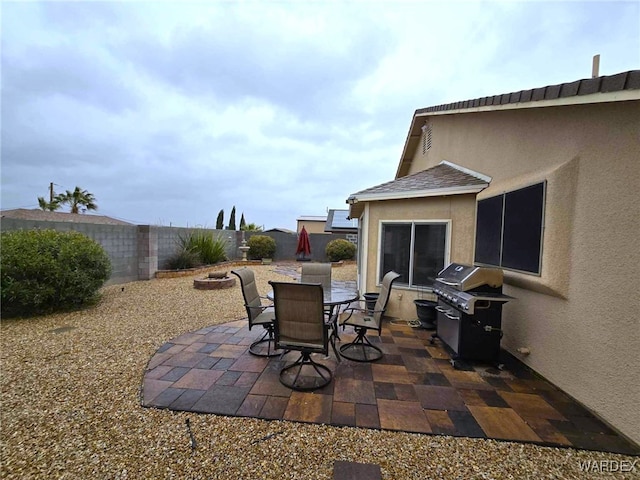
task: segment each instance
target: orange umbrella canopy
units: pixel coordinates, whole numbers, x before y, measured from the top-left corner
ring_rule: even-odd
[[[300,232],[297,246],[296,255],[301,254],[304,256],[310,255],[311,251],[309,236],[304,226],[303,226]]]

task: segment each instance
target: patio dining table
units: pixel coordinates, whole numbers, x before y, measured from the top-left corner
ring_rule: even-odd
[[[327,310],[329,317],[327,323],[331,324],[332,330],[330,336],[331,345],[338,361],[340,361],[340,356],[335,345],[335,341],[340,339],[338,335],[338,319],[340,306],[349,304],[361,298],[358,290],[341,286],[332,286],[331,289],[323,289],[323,303]],[[275,297],[272,290],[267,293],[267,298],[273,301]]]

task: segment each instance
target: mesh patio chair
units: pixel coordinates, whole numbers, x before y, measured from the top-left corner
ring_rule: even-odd
[[[282,354],[275,349],[274,326],[275,312],[273,306],[269,305],[263,305],[261,299],[266,297],[261,297],[258,292],[255,280],[255,273],[250,269],[246,267],[240,269],[230,271],[239,278],[249,322],[249,331],[254,326],[258,325],[263,327],[265,331],[262,337],[250,345],[249,352],[255,356],[272,357]]]
[[[331,288],[331,263],[308,263],[302,265],[300,283],[320,283],[325,291]]]
[[[331,280],[332,268],[331,263],[311,263],[307,264],[302,264],[300,283],[321,283],[324,291],[330,290],[332,285]],[[338,317],[340,306],[333,307],[325,306],[324,311],[325,309],[326,320],[332,325],[334,338],[338,340],[340,339],[338,332]],[[335,344],[332,342],[333,349],[335,350]],[[337,358],[339,362],[339,356],[336,351]]]
[[[324,387],[331,382],[332,378],[331,370],[326,366],[315,361],[311,355],[315,353],[327,356],[329,347],[329,327],[325,322],[323,303],[323,290],[320,284],[269,282],[273,286],[275,314],[275,341],[276,347],[285,351],[300,351],[300,356],[294,363],[284,366],[280,372],[280,382],[287,387],[300,391],[309,391]]]
[[[366,334],[368,330],[376,330],[380,334],[382,327],[382,319],[386,309],[393,282],[401,276],[393,271],[389,271],[383,278],[379,295],[373,311],[360,307],[349,307],[340,314],[339,324],[343,326],[353,326],[356,333],[356,337],[353,342],[341,345],[340,350],[342,356],[353,361],[364,362],[370,362],[378,360],[383,356],[381,349],[371,343]]]

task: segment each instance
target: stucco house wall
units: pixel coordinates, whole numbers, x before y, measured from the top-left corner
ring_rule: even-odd
[[[313,233],[322,234],[330,234],[324,231],[325,226],[326,222],[326,218],[325,220],[297,220],[297,232],[299,233],[303,227],[306,229],[309,234]]]
[[[547,182],[545,208],[541,276],[505,271],[505,293],[517,298],[504,307],[502,346],[635,442],[640,443],[640,416],[636,413],[640,394],[640,303],[637,291],[638,269],[640,262],[638,206],[640,202],[640,101],[602,103],[424,115],[432,125],[432,146],[425,156],[419,146],[411,159],[408,174],[415,173],[447,160],[492,177],[491,185],[477,196],[481,199],[527,186],[542,180]],[[426,198],[406,204],[399,202],[370,202],[367,206],[368,253],[376,252],[377,224],[384,217],[397,219],[415,215],[419,218],[443,218],[443,199]],[[471,214],[451,212],[453,228],[450,261],[472,263],[474,246],[475,206]],[[390,312],[409,317],[411,295],[398,299],[396,294]],[[375,255],[370,255],[366,264],[366,286],[373,287],[376,276]],[[525,357],[517,353],[517,347],[529,347],[531,354]],[[453,215],[471,224],[461,228]]]
[[[449,223],[449,253],[448,260],[455,258],[468,263],[472,262],[475,201],[475,195],[456,195],[414,199],[398,200],[369,203],[367,235],[369,240],[366,264],[366,291],[377,292],[379,285],[381,222],[394,222],[402,220],[413,221],[428,221],[441,220]],[[412,319],[416,318],[416,309],[412,301],[417,298],[432,300],[437,298],[430,292],[404,287],[396,283],[388,304],[388,315],[399,318]]]

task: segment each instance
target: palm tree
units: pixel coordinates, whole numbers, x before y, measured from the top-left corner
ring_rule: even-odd
[[[51,202],[47,202],[44,198],[45,197],[38,197],[38,199],[39,207],[44,211],[54,211],[60,208],[60,206],[59,202],[55,199],[54,198]]]
[[[70,213],[80,213],[80,206],[84,210],[97,210],[98,206],[95,202],[95,196],[86,190],[82,190],[77,185],[72,193],[68,189],[65,193],[57,195],[54,200],[60,204],[70,204]]]
[[[254,223],[247,223],[249,224],[245,224],[241,229],[241,230],[246,231],[262,231],[262,226],[259,226]]]

